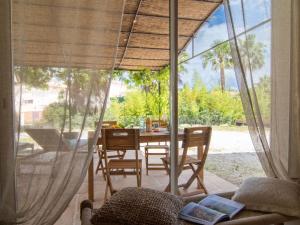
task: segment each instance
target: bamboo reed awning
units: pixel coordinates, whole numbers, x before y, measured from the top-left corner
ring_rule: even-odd
[[[111,67],[116,55],[115,69],[133,70],[145,68],[157,70],[169,64],[169,0],[126,0],[123,16],[113,8],[109,11],[101,12],[101,0],[62,1],[52,0],[13,0],[13,48],[15,64],[20,65],[89,68],[106,69]],[[199,28],[215,9],[221,4],[222,0],[179,0],[179,33],[178,42],[180,51],[184,48]],[[118,0],[111,0],[111,4],[117,4]],[[121,32],[119,25],[120,19],[122,19]]]

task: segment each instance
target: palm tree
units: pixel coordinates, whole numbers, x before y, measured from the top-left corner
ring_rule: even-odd
[[[220,73],[220,84],[222,92],[225,90],[225,69],[233,67],[232,66],[232,59],[230,47],[228,42],[222,43],[222,41],[218,40],[217,40],[213,42],[212,46],[217,46],[212,49],[212,50],[208,51],[202,55],[203,63],[203,67],[205,68],[210,64],[212,69],[215,71],[219,71]]]
[[[255,70],[262,68],[265,62],[264,60],[264,56],[265,46],[263,43],[259,42],[256,41],[256,36],[252,34],[248,34],[245,39],[239,39],[239,47],[241,58],[245,71],[248,69]],[[250,69],[249,64],[250,62],[251,67]]]

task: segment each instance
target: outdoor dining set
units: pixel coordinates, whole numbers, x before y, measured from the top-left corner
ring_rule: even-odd
[[[149,175],[149,170],[164,170],[168,175],[170,172],[170,155],[169,157],[170,148],[168,144],[170,140],[170,134],[168,130],[164,128],[144,131],[140,131],[140,129],[128,128],[114,128],[117,122],[115,121],[104,121],[102,126],[101,135],[98,139],[97,144],[97,150],[99,158],[98,164],[95,171],[97,173],[101,171],[106,184],[105,198],[107,198],[108,193],[113,194],[115,191],[111,177],[117,175],[125,176],[132,175],[136,176],[136,183],[137,187],[141,187],[142,175],[142,160],[139,156],[139,151],[144,149],[146,175]],[[182,143],[179,147],[180,153],[178,159],[178,178],[183,170],[193,170],[189,179],[179,186],[185,189],[189,188],[193,181],[197,180],[198,188],[201,192],[208,193],[203,181],[203,169],[208,152],[212,129],[208,126],[202,127],[194,127],[186,128],[178,133],[178,140]],[[188,152],[192,149],[197,149],[197,155],[193,156]],[[131,157],[127,157],[127,151],[135,151]],[[152,158],[160,157],[160,162],[153,162]],[[165,191],[170,191],[170,182],[165,188]]]

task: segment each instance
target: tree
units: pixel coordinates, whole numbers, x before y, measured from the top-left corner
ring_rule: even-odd
[[[268,75],[266,75],[260,78],[258,84],[257,82],[254,88],[255,88],[256,95],[260,110],[261,115],[265,125],[270,125],[271,109],[271,83],[270,76]]]
[[[66,113],[67,115],[67,109],[65,109],[65,107],[63,103],[50,103],[43,111],[43,118],[45,121],[47,123],[54,127],[58,127],[58,128],[62,127],[64,121],[65,115]]]
[[[239,49],[241,56],[242,62],[245,70],[249,69],[254,70],[256,70],[262,68],[265,63],[264,56],[265,46],[263,43],[259,42],[256,41],[256,36],[252,34],[248,35],[247,35],[245,39],[239,39],[238,44],[239,42]],[[251,68],[250,69],[249,62],[251,66]]]
[[[41,67],[21,66],[15,66],[14,69],[15,80],[16,84],[21,84],[26,85],[27,88],[34,88],[47,89],[48,87],[48,83],[53,77],[53,72],[50,68],[46,67]]]
[[[212,46],[217,46],[212,49],[212,50],[208,51],[202,55],[203,63],[203,67],[205,68],[209,65],[211,65],[211,68],[215,71],[219,71],[220,73],[220,85],[222,92],[225,90],[225,69],[231,68],[233,63],[232,64],[232,59],[230,47],[228,42],[222,43],[222,41],[218,40],[217,40],[213,42]]]
[[[88,98],[91,93],[90,100],[90,106],[88,110],[88,114],[96,114],[101,106],[102,101],[104,98],[108,77],[111,74],[106,71],[98,70],[93,71],[86,69],[79,69],[75,68],[73,69],[57,69],[56,73],[56,77],[60,80],[67,86],[68,90],[68,98],[67,96],[68,103],[69,131],[73,130],[72,129],[72,116],[79,115],[79,114],[83,115],[85,113],[88,99]]]

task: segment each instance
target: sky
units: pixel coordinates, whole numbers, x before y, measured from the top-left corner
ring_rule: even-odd
[[[210,48],[215,40],[219,40],[223,41],[228,40],[228,35],[225,14],[223,5],[221,5],[201,27],[197,33],[194,42],[194,54],[198,54]],[[211,70],[209,66],[203,69],[201,57],[199,56],[188,61],[186,65],[187,72],[181,75],[183,82],[192,85],[193,74],[196,72],[200,75],[201,79],[208,89],[211,89],[219,84],[219,72]],[[264,21],[270,19],[270,12],[271,0],[243,0],[244,2],[245,15],[246,29],[249,29]],[[264,54],[265,60],[265,65],[259,70],[254,72],[254,80],[257,82],[259,78],[265,75],[270,75],[271,25],[269,21],[268,23],[255,29],[248,33],[255,34],[257,41],[262,42],[265,46],[265,50]],[[235,26],[237,33],[243,32],[244,30],[242,14],[241,0],[231,0],[230,2]],[[234,70],[225,70],[226,84],[226,88],[233,90],[237,90],[237,85]],[[124,95],[127,88],[118,81],[113,81],[110,94],[111,97]],[[191,41],[185,50],[191,57],[192,47]]]
[[[224,7],[220,6],[200,29],[197,33],[196,37],[194,40],[194,55],[198,54],[210,48],[215,40],[224,41],[228,40],[228,35]],[[186,65],[187,72],[181,75],[184,82],[192,85],[192,78],[195,71],[200,75],[203,82],[208,88],[212,88],[219,84],[219,72],[211,70],[209,66],[203,69],[201,55],[188,61]],[[270,19],[270,0],[244,0],[246,29],[250,29],[262,22]],[[257,83],[260,77],[270,74],[270,61],[271,27],[270,21],[268,23],[255,29],[247,34],[255,34],[257,41],[262,42],[265,46],[264,59],[265,57],[265,65],[259,70],[254,72],[254,79]],[[242,15],[241,0],[231,0],[231,5],[236,32],[239,33],[244,32],[244,30]],[[225,70],[226,83],[226,87],[232,90],[237,90],[237,85],[234,70]],[[186,52],[191,56],[192,48],[191,44],[187,47]]]

